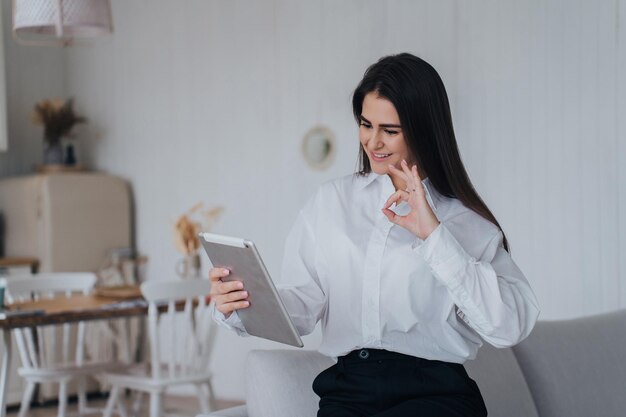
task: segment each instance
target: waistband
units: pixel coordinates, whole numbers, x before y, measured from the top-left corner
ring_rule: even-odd
[[[338,363],[343,364],[360,363],[369,361],[370,362],[385,361],[387,360],[412,362],[420,364],[431,362],[440,362],[438,361],[433,361],[392,351],[376,349],[359,349],[354,351],[353,351],[346,355],[338,357]]]

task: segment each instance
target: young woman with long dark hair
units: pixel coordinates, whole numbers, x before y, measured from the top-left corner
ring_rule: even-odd
[[[320,397],[319,417],[354,416],[470,417],[488,415],[478,387],[467,375],[462,362],[474,358],[483,340],[497,347],[514,346],[531,332],[540,310],[528,282],[509,254],[508,244],[501,227],[473,187],[460,158],[453,129],[449,103],[443,82],[433,67],[420,58],[407,53],[384,57],[368,68],[353,95],[353,114],[359,125],[360,149],[360,172],[323,184],[300,212],[287,239],[279,292],[300,334],[309,334],[321,320],[323,337],[319,352],[337,359],[337,364],[317,375],[312,388]],[[245,331],[235,310],[249,306],[248,295],[239,281],[221,282],[228,271],[215,268],[210,271],[216,321],[244,335]]]

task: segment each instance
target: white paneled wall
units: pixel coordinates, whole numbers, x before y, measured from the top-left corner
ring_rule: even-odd
[[[625,214],[618,211],[619,190],[625,186],[624,173],[618,174],[619,158],[623,158],[623,134],[618,136],[618,76],[624,77],[618,70],[618,36],[625,37],[618,32],[617,3],[613,1],[527,1],[523,2],[499,2],[459,3],[456,118],[459,142],[470,172],[486,200],[502,223],[510,239],[514,256],[527,274],[540,298],[544,318],[569,317],[618,308],[626,304],[623,287],[624,269],[620,277],[619,241],[626,237],[618,226]]]
[[[615,37],[617,61],[615,73],[615,124],[617,128],[615,137],[617,165],[615,174],[617,178],[617,190],[610,194],[617,194],[617,203],[615,209],[617,213],[616,220],[614,227],[617,231],[617,241],[613,243],[616,249],[619,260],[618,269],[618,280],[620,288],[620,308],[626,305],[626,192],[626,74],[626,1],[618,0],[616,7],[616,18],[618,30]]]
[[[80,132],[80,155],[90,166],[124,176],[131,180],[135,192],[138,248],[150,256],[150,279],[172,279],[177,255],[171,242],[171,219],[199,200],[227,207],[214,232],[250,237],[257,242],[272,274],[279,274],[284,239],[299,208],[321,182],[353,171],[357,160],[357,130],[351,116],[350,95],[368,65],[385,54],[408,51],[425,58],[439,70],[449,92],[459,146],[473,182],[504,228],[516,259],[540,298],[543,319],[566,318],[626,307],[626,129],[626,4],[625,0],[415,1],[198,0],[179,2],[160,0],[113,1],[115,35],[93,47],[62,52],[66,95],[76,96],[78,106],[91,120]],[[279,346],[252,338],[242,339],[223,331],[216,350],[216,391],[220,397],[242,398],[245,353],[250,349]],[[299,154],[302,134],[319,122],[337,133],[338,151],[335,165],[322,173],[309,170]],[[316,348],[320,334],[307,338],[307,348]],[[22,51],[9,49],[8,64]],[[9,83],[23,77],[9,70]],[[14,109],[23,99],[9,97]],[[50,86],[40,84],[41,95]]]
[[[43,150],[43,128],[33,125],[31,121],[31,112],[36,102],[44,98],[63,96],[65,90],[63,70],[63,55],[60,49],[40,48],[27,48],[20,46],[12,39],[11,30],[12,24],[11,1],[0,0],[3,22],[0,40],[4,44],[7,103],[8,147],[8,152],[0,152],[0,177],[19,174],[32,173],[33,165],[41,162]]]

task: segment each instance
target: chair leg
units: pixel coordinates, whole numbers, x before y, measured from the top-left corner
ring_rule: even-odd
[[[209,401],[209,405],[211,410],[217,410],[217,405],[215,401],[215,396],[212,385],[211,381],[207,381],[206,385],[208,393]]]
[[[67,408],[67,388],[68,380],[63,380],[59,382],[58,414],[58,417],[65,417]]]
[[[116,385],[113,385],[111,388],[108,401],[103,412],[103,417],[111,417],[116,404],[118,403],[118,399],[119,393],[120,388]]]
[[[128,417],[127,408],[126,410],[125,400],[124,389],[122,389],[121,396],[123,398],[119,398],[117,402],[118,406],[118,412],[120,416],[121,417]]]
[[[33,397],[36,384],[32,382],[28,382],[26,387],[23,393],[22,401],[20,407],[18,417],[26,417],[30,408],[30,406]]]
[[[132,405],[132,409],[133,417],[138,417],[141,410],[142,406],[143,393],[140,391],[135,391],[134,396],[133,404]]]
[[[78,416],[82,417],[88,413],[87,405],[86,390],[86,378],[82,377],[78,379],[77,384],[78,409]]]
[[[206,384],[196,384],[197,397],[199,402],[201,412],[206,415],[210,410],[209,401],[208,403],[207,393],[204,386]]]
[[[151,392],[150,395],[150,417],[160,417],[162,412],[162,393],[158,392]]]

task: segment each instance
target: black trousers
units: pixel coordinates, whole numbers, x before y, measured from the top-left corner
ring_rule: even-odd
[[[427,360],[384,350],[361,349],[339,358],[337,364],[325,370],[316,377],[313,383],[313,390],[320,397],[318,417],[402,417],[487,417],[487,411],[477,385],[467,374],[463,365],[433,360]]]

